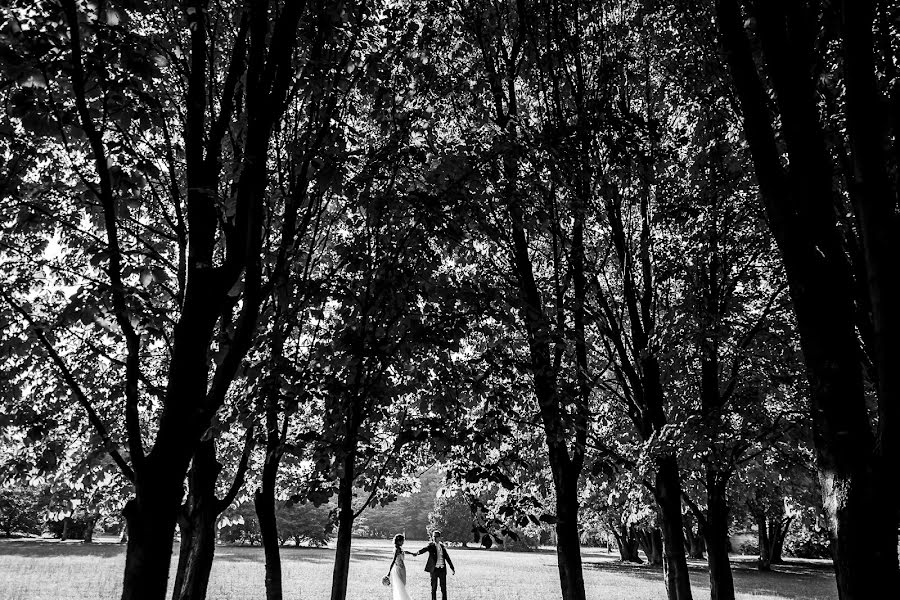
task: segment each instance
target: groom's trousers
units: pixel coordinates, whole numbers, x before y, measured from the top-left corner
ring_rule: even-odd
[[[447,568],[440,568],[434,567],[431,572],[431,596],[432,600],[436,600],[436,594],[439,582],[442,595],[442,600],[447,600],[446,581]]]

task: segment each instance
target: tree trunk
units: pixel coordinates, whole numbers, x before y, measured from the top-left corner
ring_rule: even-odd
[[[347,454],[344,460],[344,473],[340,480],[338,494],[338,530],[336,540],[336,551],[332,585],[331,600],[345,600],[347,591],[352,539],[352,528],[354,520],[353,499],[353,483],[355,476],[355,448],[352,448]]]
[[[697,534],[691,534],[688,546],[688,556],[690,559],[701,560],[704,558],[704,553],[706,550],[705,540],[702,534],[698,532]]]
[[[659,528],[652,528],[654,529],[640,531],[639,542],[647,558],[648,564],[655,566],[663,566],[662,549],[662,537]]]
[[[900,359],[900,264],[897,259],[900,248],[900,216],[897,211],[900,194],[900,166],[896,162],[900,154],[900,124],[895,120],[900,112],[900,94],[895,83],[890,104],[880,87],[873,30],[876,8],[880,9],[882,22],[886,20],[889,5],[871,0],[844,0],[840,3],[842,11],[842,32],[846,79],[846,119],[854,166],[854,179],[859,191],[855,207],[864,251],[873,338],[871,352],[877,373],[878,415],[875,446],[867,469],[868,489],[863,493],[872,503],[872,516],[871,549],[871,571],[881,574],[881,580],[867,584],[872,586],[883,585],[882,589],[897,589],[900,585],[897,532],[900,518],[897,499],[900,494],[895,468],[900,460]],[[882,50],[888,76],[896,78],[893,47],[888,43]],[[894,151],[892,159],[888,152],[892,142]],[[862,572],[860,579],[865,580],[867,574]]]
[[[735,596],[733,576],[729,558],[728,515],[728,507],[724,481],[716,481],[709,484],[707,489],[708,507],[706,524],[703,530],[706,542],[710,584],[710,600],[734,600]]]
[[[96,515],[87,515],[85,522],[85,528],[83,536],[83,543],[88,544],[93,543],[93,536],[98,516]]]
[[[897,349],[896,302],[884,300],[896,298],[896,253],[892,251],[897,235],[887,223],[896,221],[895,209],[874,196],[859,206],[875,327],[880,328],[874,359],[879,374],[889,378],[878,382],[879,435],[873,434],[862,377],[852,275],[837,228],[831,162],[819,116],[816,82],[812,79],[815,22],[808,5],[797,3],[766,3],[756,16],[768,77],[775,91],[790,168],[785,172],[769,108],[768,93],[759,74],[737,1],[717,0],[719,28],[743,114],[744,125],[769,223],[781,251],[793,300],[809,384],[820,485],[831,538],[840,600],[859,600],[878,597],[886,590],[900,588],[897,548],[896,478],[890,468],[897,463],[896,361]],[[867,128],[878,120],[872,118],[872,75],[868,57],[872,26],[870,2],[845,4],[844,19],[849,22],[845,42],[853,67],[848,70],[848,120],[855,156],[858,177],[874,193],[882,187],[882,173],[865,169],[877,162],[877,142]]]
[[[558,563],[561,580],[565,582],[565,593],[563,597],[566,600],[584,600],[585,597],[577,517],[578,513],[578,505],[577,496],[567,494],[561,499],[557,491],[557,515],[558,521],[556,525]]]
[[[66,541],[68,538],[68,532],[72,518],[67,516],[63,520],[63,525],[60,537],[61,541]]]
[[[700,560],[704,558],[703,553],[705,549],[704,534],[705,534],[703,526],[698,521],[696,534],[694,531],[693,523],[694,519],[686,519],[684,528],[686,543],[686,549],[689,558]]]
[[[783,564],[783,560],[782,555],[784,543],[793,517],[786,517],[778,520],[778,525],[777,534],[772,534],[771,545],[771,549],[770,558],[771,564]],[[770,531],[773,529],[770,526]]]
[[[173,600],[205,600],[215,552],[215,524],[220,510],[215,488],[221,466],[216,459],[214,441],[210,439],[201,443],[193,459],[189,477],[189,494],[179,519],[181,538],[179,557],[172,597]]]
[[[273,459],[271,450],[267,455],[263,470],[263,474],[261,487],[256,490],[254,497],[255,509],[259,522],[265,557],[265,587],[267,600],[281,600],[283,596],[279,540],[275,510],[275,489],[278,466],[278,461]]]
[[[681,484],[676,459],[672,456],[662,456],[657,459],[657,469],[655,495],[658,507],[663,541],[663,557],[664,577],[669,600],[692,600],[689,573],[687,568],[681,507]]]
[[[764,513],[759,513],[757,516],[758,538],[759,555],[758,564],[758,570],[767,571],[771,569],[770,539],[768,531],[768,522]]]
[[[212,515],[207,511],[196,511],[191,515],[180,520],[181,542],[178,567],[172,596],[173,600],[205,600],[215,552],[215,527],[216,515]]]
[[[186,466],[163,461],[163,469],[148,463],[153,459],[148,457],[142,484],[137,486],[136,496],[127,503],[123,512],[127,522],[129,535],[127,545],[122,600],[161,600],[165,598],[174,539],[174,534],[183,494],[183,476],[175,475],[186,473]]]
[[[639,545],[638,538],[633,528],[621,524],[612,531],[616,541],[620,555],[620,560],[624,562],[629,562],[642,563],[638,553],[638,547]]]

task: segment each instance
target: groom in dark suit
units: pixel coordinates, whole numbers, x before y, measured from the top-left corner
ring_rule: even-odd
[[[440,585],[443,600],[447,600],[446,583],[446,579],[447,565],[455,575],[455,569],[443,543],[441,543],[441,532],[436,530],[432,535],[432,542],[417,552],[416,555],[420,555],[426,552],[429,554],[425,567],[425,571],[429,572],[431,576],[431,596],[432,600],[436,600],[436,592],[439,583]]]

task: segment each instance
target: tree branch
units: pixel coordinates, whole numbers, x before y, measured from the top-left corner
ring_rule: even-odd
[[[45,349],[53,362],[57,367],[77,402],[85,409],[89,421],[103,441],[104,447],[127,479],[132,482],[136,481],[134,471],[117,449],[104,423],[61,356],[45,335],[43,326],[37,323],[31,315],[6,292],[0,290],[0,294],[14,310],[24,318],[40,343]]]
[[[122,278],[122,256],[119,242],[112,180],[102,134],[95,126],[87,103],[80,29],[75,0],[60,0],[69,30],[70,51],[72,64],[71,79],[76,108],[81,126],[90,144],[96,172],[99,178],[99,190],[95,190],[102,205],[109,258],[108,274],[110,278],[114,311],[117,322],[125,338],[127,348],[125,382],[126,398],[125,408],[127,439],[130,452],[135,465],[139,465],[144,455],[138,409],[138,376],[140,340],[129,316]]]
[[[255,443],[253,437],[254,428],[252,423],[247,429],[241,457],[234,480],[227,493],[217,503],[217,508],[219,513],[223,512],[233,502],[243,485],[251,454]]]

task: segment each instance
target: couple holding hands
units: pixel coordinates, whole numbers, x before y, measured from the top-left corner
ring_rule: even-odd
[[[455,574],[455,569],[444,545],[441,541],[441,531],[433,531],[432,540],[428,545],[416,552],[408,552],[401,549],[406,538],[401,534],[394,536],[395,549],[394,556],[388,574],[382,581],[387,585],[391,585],[393,592],[393,600],[411,600],[406,590],[406,571],[404,559],[404,555],[418,556],[428,551],[429,555],[424,569],[431,574],[431,600],[436,600],[436,593],[439,583],[443,600],[447,600],[446,583],[447,566]]]

